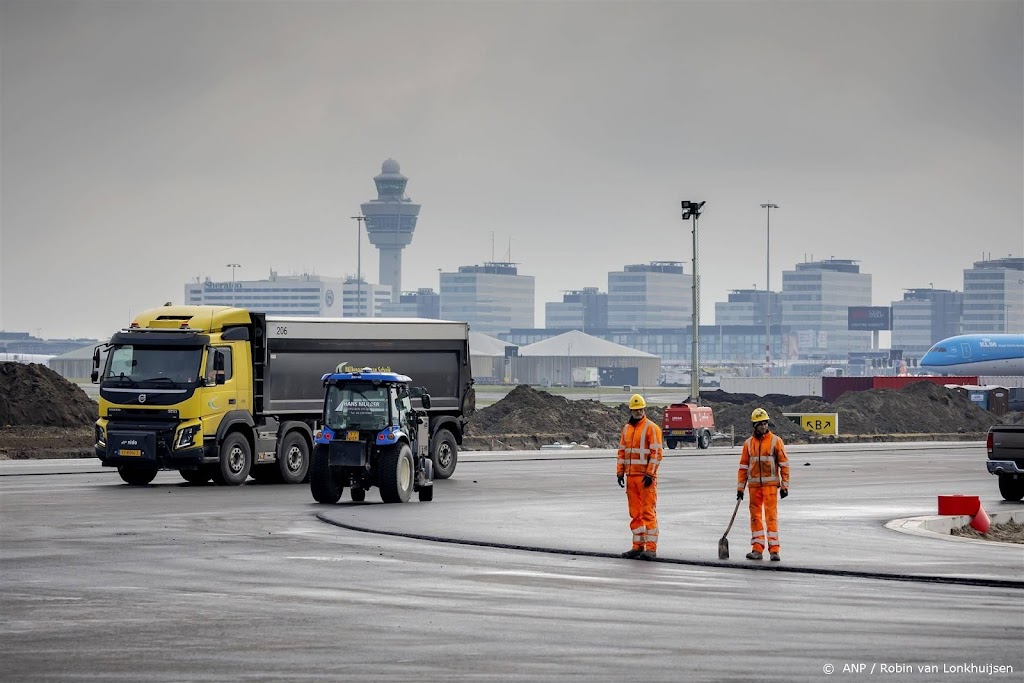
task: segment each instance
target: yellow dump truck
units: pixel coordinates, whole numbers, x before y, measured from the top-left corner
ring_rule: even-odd
[[[341,366],[400,372],[429,393],[430,452],[435,478],[448,478],[454,471],[466,421],[475,407],[470,364],[467,323],[424,319],[382,319],[279,317],[231,307],[207,306],[167,306],[140,313],[132,323],[94,351],[93,381],[99,384],[99,418],[96,424],[95,454],[105,466],[116,467],[123,481],[135,485],[149,484],[161,469],[178,470],[186,481],[240,485],[250,476],[259,481],[303,482],[307,477],[314,434],[323,411],[324,393],[321,377]]]

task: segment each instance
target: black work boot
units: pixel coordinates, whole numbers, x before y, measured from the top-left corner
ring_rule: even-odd
[[[746,558],[750,560],[762,560],[763,556],[761,552],[755,550],[750,552],[746,554]]]
[[[771,552],[770,555],[770,560],[772,561],[776,561],[776,562],[781,560],[780,553],[776,551],[777,552]]]
[[[652,560],[656,558],[656,551],[650,550],[645,550],[639,555],[638,559],[645,560]]]
[[[640,549],[632,549],[621,554],[621,557],[627,559],[639,559],[644,552]]]

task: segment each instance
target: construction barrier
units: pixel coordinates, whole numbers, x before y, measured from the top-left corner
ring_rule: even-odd
[[[971,517],[970,526],[980,533],[984,534],[988,532],[991,522],[978,497],[958,494],[954,495],[938,495],[938,515],[963,515]]]

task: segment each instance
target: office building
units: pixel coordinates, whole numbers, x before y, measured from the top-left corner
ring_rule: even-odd
[[[440,276],[440,316],[443,320],[469,321],[471,330],[494,336],[508,332],[515,327],[534,327],[535,277],[518,274],[517,264],[504,262],[487,262],[482,265],[459,266],[458,272],[442,272]]]
[[[608,272],[608,327],[614,329],[638,329],[683,327],[692,325],[692,276],[684,274],[682,262],[652,262],[648,264],[626,265],[622,271]]]
[[[368,283],[365,279],[361,282],[355,277],[347,277],[343,284],[343,299],[342,316],[368,318],[385,317],[382,311],[383,307],[391,303],[391,287],[387,285]]]
[[[405,194],[408,178],[401,174],[399,163],[392,159],[388,159],[382,163],[382,172],[373,178],[379,197],[361,205],[369,242],[379,250],[379,283],[391,287],[391,302],[398,302],[401,290],[402,250],[411,243],[421,205],[413,203]]]
[[[293,276],[282,276],[272,270],[267,280],[214,281],[208,277],[204,280],[187,283],[184,288],[184,304],[189,305],[208,305],[233,306],[274,315],[339,317],[343,315],[342,292],[345,279],[308,274]]]
[[[598,291],[597,287],[588,287],[581,290],[564,292],[562,302],[546,302],[545,307],[545,328],[569,330],[573,329],[588,332],[597,329],[602,329],[608,327],[608,295]]]
[[[730,290],[727,302],[715,302],[715,325],[766,325],[766,308],[771,307],[771,319],[774,325],[782,324],[782,306],[780,293],[754,289]]]
[[[397,303],[388,302],[381,306],[381,315],[385,317],[412,318],[410,317],[440,319],[440,295],[431,288],[420,288],[416,292],[402,292]]]
[[[906,289],[902,300],[892,302],[892,321],[891,348],[903,350],[903,358],[920,358],[935,342],[959,334],[963,301],[963,293],[954,291],[929,288]]]
[[[972,269],[964,269],[962,333],[1024,333],[1024,258],[1007,257],[974,262]]]
[[[797,354],[801,357],[819,357],[846,358],[849,352],[867,351],[871,349],[871,332],[848,330],[848,308],[852,306],[870,306],[872,281],[869,274],[861,273],[856,261],[840,259],[830,259],[818,261],[797,263],[794,270],[783,272],[782,305],[782,321],[794,338]]]

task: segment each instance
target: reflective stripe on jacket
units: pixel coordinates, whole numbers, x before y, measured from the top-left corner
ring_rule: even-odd
[[[648,475],[655,478],[663,455],[662,434],[661,428],[645,416],[642,420],[635,425],[627,423],[621,433],[617,461],[617,475]]]
[[[742,490],[746,486],[778,486],[789,489],[789,470],[788,459],[782,439],[768,431],[761,440],[752,435],[744,442],[737,477],[737,490]]]

